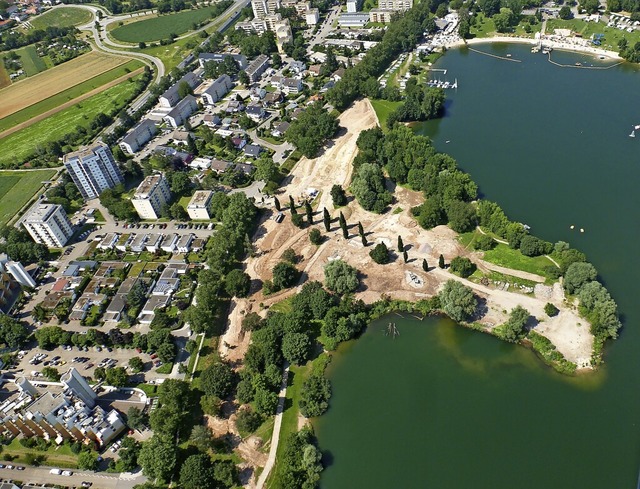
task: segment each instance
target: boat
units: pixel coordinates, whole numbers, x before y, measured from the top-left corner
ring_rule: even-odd
[[[629,135],[629,137],[634,138],[635,138],[635,128]]]
[[[576,61],[575,66],[579,67],[583,65],[581,64],[583,63],[577,62]]]

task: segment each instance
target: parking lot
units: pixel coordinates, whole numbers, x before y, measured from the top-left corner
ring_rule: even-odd
[[[147,382],[170,377],[170,374],[160,374],[155,371],[154,361],[149,354],[138,352],[134,349],[91,347],[82,347],[68,346],[65,350],[63,346],[50,351],[44,350],[37,347],[30,349],[19,362],[16,368],[11,372],[17,375],[23,375],[29,379],[36,380],[47,380],[42,375],[42,368],[47,367],[55,367],[62,374],[71,367],[75,367],[83,376],[94,378],[95,369],[100,366],[105,368],[114,367],[125,367],[130,375],[134,374],[128,366],[129,359],[137,356],[141,358],[145,365],[144,371],[137,375],[136,380]],[[30,363],[34,357],[42,357],[35,363]]]

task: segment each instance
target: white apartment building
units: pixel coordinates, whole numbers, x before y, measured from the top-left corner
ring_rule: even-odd
[[[183,124],[194,112],[198,110],[198,105],[196,99],[191,95],[186,95],[164,118],[164,120],[174,128],[176,128]]]
[[[355,13],[359,11],[360,9],[360,4],[361,4],[360,0],[347,0],[347,12],[350,13]]]
[[[305,12],[305,16],[306,24],[310,26],[312,25],[316,25],[318,23],[319,19],[319,11],[317,8],[314,8],[310,9]]]
[[[378,0],[378,8],[384,10],[404,11],[413,8],[413,0]]]
[[[0,272],[10,274],[20,285],[35,288],[36,283],[32,276],[26,271],[20,262],[11,261],[7,254],[0,254]]]
[[[214,81],[206,90],[202,92],[202,98],[204,102],[208,105],[213,105],[225,96],[231,89],[233,87],[233,83],[228,75],[224,74]]]
[[[130,154],[134,154],[140,150],[144,145],[154,137],[157,132],[157,127],[154,121],[147,119],[145,119],[128,132],[119,145],[123,151]]]
[[[204,190],[200,190],[195,192],[187,207],[187,211],[191,219],[196,220],[206,220],[210,219],[209,210],[210,203],[213,195],[213,191]]]
[[[115,187],[116,185],[124,183],[124,179],[108,146],[101,143],[97,143],[93,145],[65,155],[63,159],[63,163],[84,199],[87,200],[97,198],[104,190]]]
[[[163,174],[155,174],[145,178],[136,190],[132,203],[141,219],[145,220],[152,219],[158,219],[161,210],[164,205],[170,201],[171,195],[168,183]]]
[[[23,223],[25,228],[33,238],[35,242],[47,245],[49,247],[62,247],[66,244],[73,234],[73,228],[64,210],[61,205],[49,204],[38,202],[29,209]]]

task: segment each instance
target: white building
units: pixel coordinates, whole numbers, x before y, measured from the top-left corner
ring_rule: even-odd
[[[413,8],[413,0],[378,0],[378,8],[384,10],[404,11]]]
[[[123,151],[130,154],[134,154],[140,150],[144,145],[154,137],[157,132],[157,127],[154,121],[147,119],[145,119],[128,132],[119,145]]]
[[[37,201],[29,210],[23,222],[25,228],[33,238],[35,242],[47,245],[49,247],[62,247],[66,244],[73,234],[73,228],[64,210],[61,205],[49,204],[44,204]]]
[[[163,240],[161,245],[161,249],[168,253],[173,253],[180,238],[177,234],[173,233],[174,234],[167,235]]]
[[[360,0],[347,0],[347,12],[350,13],[355,13],[359,11],[361,3]]]
[[[205,104],[209,105],[213,105],[221,99],[230,91],[233,86],[231,79],[228,75],[224,74],[214,81],[207,89],[202,92],[202,98]]]
[[[164,118],[165,121],[173,127],[176,128],[182,125],[194,112],[198,110],[198,105],[195,98],[191,95],[187,95],[184,99],[179,102]]]
[[[175,106],[182,98],[180,95],[180,85],[185,81],[191,89],[195,89],[201,82],[201,79],[192,72],[189,72],[163,93],[159,98],[159,104],[161,107],[170,108]]]
[[[240,54],[222,53],[202,53],[198,55],[198,60],[201,68],[204,68],[206,63],[211,62],[221,63],[226,57],[231,57],[237,62],[240,69],[243,70],[247,67],[248,63],[247,59],[244,55]]]
[[[196,220],[206,220],[210,219],[209,210],[211,200],[213,195],[213,191],[205,190],[200,190],[195,192],[187,207],[187,211],[191,219]]]
[[[32,276],[26,271],[20,262],[11,261],[7,254],[0,254],[0,273],[9,273],[20,285],[35,288],[36,283]]]
[[[359,28],[364,27],[369,21],[369,14],[365,13],[359,13],[345,13],[341,14],[338,18],[338,24],[340,27],[353,28],[351,27]]]
[[[310,26],[315,25],[318,23],[319,19],[319,11],[316,7],[305,12],[305,16],[306,24]]]
[[[85,200],[97,198],[104,190],[115,187],[116,185],[124,183],[124,179],[108,146],[101,143],[97,143],[93,145],[65,155],[63,159],[64,165],[68,171],[71,178]]]
[[[132,203],[141,219],[157,219],[163,206],[170,201],[171,195],[168,183],[162,174],[157,174],[146,177],[136,190]]]

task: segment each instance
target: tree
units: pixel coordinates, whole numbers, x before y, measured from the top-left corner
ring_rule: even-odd
[[[42,375],[48,380],[52,382],[59,382],[60,380],[61,375],[58,370],[57,368],[47,366],[42,369]]]
[[[318,228],[314,228],[310,230],[309,236],[310,242],[315,245],[321,245],[323,241],[323,237],[319,229]]]
[[[211,432],[207,425],[195,425],[192,429],[189,439],[190,443],[193,443],[199,450],[203,452],[207,452],[212,446],[214,440]]]
[[[360,204],[364,209],[378,213],[382,213],[385,209],[393,200],[391,193],[386,190],[384,176],[381,169],[378,165],[370,163],[365,163],[360,165],[352,182],[351,189],[354,195]]]
[[[487,251],[492,249],[495,247],[496,243],[492,237],[488,235],[482,234],[475,239],[473,243],[474,249],[478,250]]]
[[[544,308],[544,312],[550,317],[554,317],[555,316],[559,313],[559,309],[553,304],[551,303],[547,303]]]
[[[285,135],[286,140],[295,145],[300,152],[305,156],[309,158],[315,157],[327,138],[332,137],[338,128],[338,122],[336,117],[323,108],[322,103],[314,103],[307,108],[296,120],[292,122]]]
[[[140,409],[135,407],[131,407],[127,412],[127,423],[129,427],[135,430],[140,430],[146,425],[148,420],[146,416]]]
[[[378,264],[386,264],[390,262],[389,251],[385,243],[381,242],[372,249],[369,253],[370,257]]]
[[[128,376],[124,367],[106,368],[106,376],[105,380],[107,384],[116,387],[123,387],[127,384]]]
[[[455,257],[450,264],[450,271],[464,278],[466,278],[473,274],[477,268],[475,264],[469,259],[465,257]]]
[[[587,283],[596,279],[597,275],[597,271],[592,264],[584,262],[577,262],[570,265],[565,273],[564,282],[564,288],[568,293],[573,294],[579,292],[580,288]]]
[[[180,470],[180,487],[186,489],[214,489],[218,487],[213,478],[213,469],[210,457],[204,454],[198,454],[187,457]]]
[[[225,290],[230,297],[237,297],[241,298],[249,295],[251,283],[251,277],[240,269],[234,269],[228,273],[225,279]]]
[[[245,70],[238,72],[238,79],[242,85],[248,86],[250,84],[250,80],[248,75]]]
[[[182,206],[179,202],[175,202],[169,207],[168,212],[171,218],[175,220],[182,221],[186,221],[190,219],[188,212]]]
[[[10,348],[17,348],[23,345],[27,338],[29,333],[26,324],[16,319],[4,314],[0,314],[0,344],[5,343]]]
[[[455,231],[461,233],[467,232],[473,229],[476,225],[476,212],[474,206],[469,203],[458,201],[452,201],[447,207],[447,217],[449,222],[449,226]]]
[[[407,263],[408,261],[408,254],[406,250],[404,250],[403,253],[403,257],[404,263]]]
[[[140,372],[144,370],[144,363],[141,359],[140,357],[133,357],[129,359],[128,363],[129,367],[131,367],[132,372],[136,373]]]
[[[363,237],[365,235],[363,227],[360,221],[358,221],[358,232],[361,237]]]
[[[362,234],[361,236],[361,240],[364,247],[367,247],[368,245],[368,244],[367,240],[366,235]]]
[[[257,388],[255,395],[254,400],[256,411],[261,414],[267,416],[275,414],[276,409],[278,401],[278,398],[276,394],[270,391],[263,388]]]
[[[399,234],[398,238],[397,247],[398,252],[403,252],[404,250],[404,246],[403,241],[401,236]]]
[[[446,314],[456,321],[463,321],[469,318],[475,312],[477,305],[477,301],[471,289],[456,280],[448,280],[439,295],[442,308]]]
[[[298,365],[304,364],[308,359],[311,353],[312,344],[308,336],[303,333],[289,333],[284,335],[282,342],[282,349],[284,357],[289,362]]]
[[[565,5],[564,6],[560,8],[559,14],[559,18],[563,20],[569,20],[573,18],[573,15],[571,10],[569,6]]]
[[[273,283],[277,288],[279,290],[290,287],[296,284],[300,277],[300,273],[294,265],[285,261],[281,261],[273,268]]]
[[[276,209],[278,212],[281,211],[281,205],[279,200],[274,195],[274,205]]]
[[[178,94],[180,98],[184,98],[188,95],[192,95],[193,94],[193,90],[187,81],[181,81],[178,87]]]
[[[347,239],[349,234],[348,232],[348,228],[345,217],[344,216],[342,212],[340,212],[339,221],[340,226],[343,232],[343,236],[346,240]]]
[[[521,306],[516,306],[511,312],[508,321],[499,328],[499,335],[507,341],[515,342],[522,338],[526,324],[530,315],[529,311],[528,311]]]
[[[331,220],[330,215],[327,209],[325,208],[324,207],[323,214],[323,220],[326,231],[327,232],[331,231],[330,230],[330,224]]]
[[[295,202],[292,196],[290,194],[289,197],[289,206],[292,213],[295,213],[296,211],[296,207]]]
[[[305,210],[308,224],[311,225],[313,224],[313,210],[311,205],[306,199],[304,205],[305,206]]]
[[[82,451],[78,456],[77,462],[78,464],[78,468],[82,470],[87,470],[94,471],[97,469],[98,465],[97,455],[92,451]]]
[[[439,259],[439,260],[438,264],[439,268],[444,269],[445,267],[445,260],[442,254],[440,254]]]
[[[201,387],[207,396],[214,396],[222,399],[227,397],[233,390],[235,382],[235,376],[233,371],[227,363],[222,362],[218,362],[211,365],[204,370],[200,377]]]
[[[358,270],[339,259],[329,262],[324,268],[325,281],[327,288],[341,295],[355,292],[359,286]]]
[[[334,207],[338,207],[346,205],[348,201],[346,194],[342,186],[336,184],[331,187],[331,195]]]
[[[422,264],[423,271],[428,272],[428,264],[426,259],[423,259]]]
[[[319,416],[327,410],[329,405],[328,402],[331,396],[331,383],[321,374],[313,374],[303,383],[300,401],[299,400],[300,412],[307,418]]]
[[[167,482],[170,480],[176,465],[177,446],[172,439],[166,438],[155,433],[152,438],[143,444],[139,455],[138,460],[146,476],[153,479],[157,479],[161,482]]]
[[[263,420],[262,416],[248,407],[249,408],[239,410],[236,420],[236,426],[240,432],[251,433],[253,432],[262,424]]]

